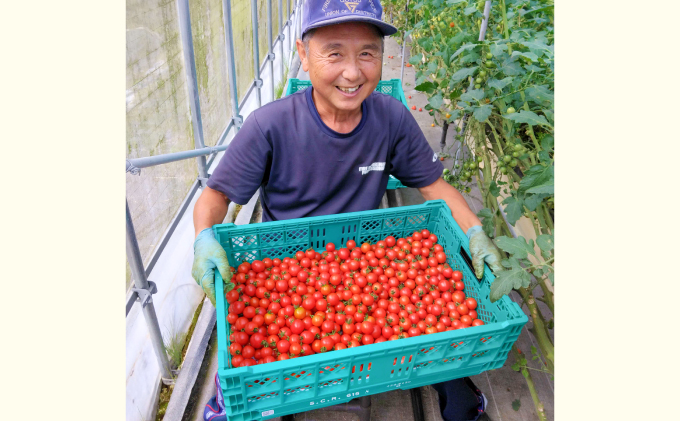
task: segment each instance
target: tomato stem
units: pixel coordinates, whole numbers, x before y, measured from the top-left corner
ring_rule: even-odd
[[[533,400],[539,420],[542,421],[548,421],[545,413],[544,406],[540,400],[534,383],[531,374],[528,369],[530,368],[525,364],[520,364],[520,370],[526,382]],[[514,345],[513,348],[514,355],[517,362],[520,363],[521,359],[519,351],[516,345]]]

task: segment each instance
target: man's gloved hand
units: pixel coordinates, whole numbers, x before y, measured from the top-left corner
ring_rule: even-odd
[[[484,268],[485,261],[494,273],[504,269],[500,263],[502,259],[499,251],[493,242],[484,232],[481,225],[477,225],[470,228],[467,233],[473,266],[475,270],[475,274],[478,279],[482,279]]]
[[[225,293],[231,290],[235,287],[231,282],[232,274],[228,262],[226,253],[222,247],[214,237],[212,228],[206,228],[199,233],[194,243],[194,260],[192,270],[192,276],[202,288],[213,305],[215,307],[215,276],[214,272],[215,268],[219,271],[225,284]]]

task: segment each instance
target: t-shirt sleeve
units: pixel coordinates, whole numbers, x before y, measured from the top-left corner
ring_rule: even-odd
[[[443,167],[438,157],[430,146],[415,119],[405,107],[401,104],[401,119],[392,150],[390,173],[408,187],[419,188],[431,185],[442,175]]]
[[[247,203],[261,185],[266,172],[271,162],[272,146],[261,130],[254,112],[245,121],[239,132],[234,137],[224,155],[207,182],[208,187],[224,193],[230,201],[243,205]]]

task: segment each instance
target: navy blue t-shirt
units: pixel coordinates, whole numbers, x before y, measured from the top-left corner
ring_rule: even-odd
[[[442,175],[443,166],[428,143],[411,113],[400,101],[388,95],[374,92],[362,104],[362,120],[352,132],[344,134],[333,131],[323,123],[313,102],[311,87],[265,105],[250,114],[233,140],[207,183],[209,187],[223,193],[235,203],[245,204],[261,187],[262,221],[270,221],[377,209],[386,189],[389,174],[396,176],[405,186],[417,188],[428,186]]]

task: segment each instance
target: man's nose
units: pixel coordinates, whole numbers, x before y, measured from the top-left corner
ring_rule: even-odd
[[[350,81],[354,81],[360,78],[362,73],[357,59],[350,59],[347,63],[342,74],[344,78]]]

